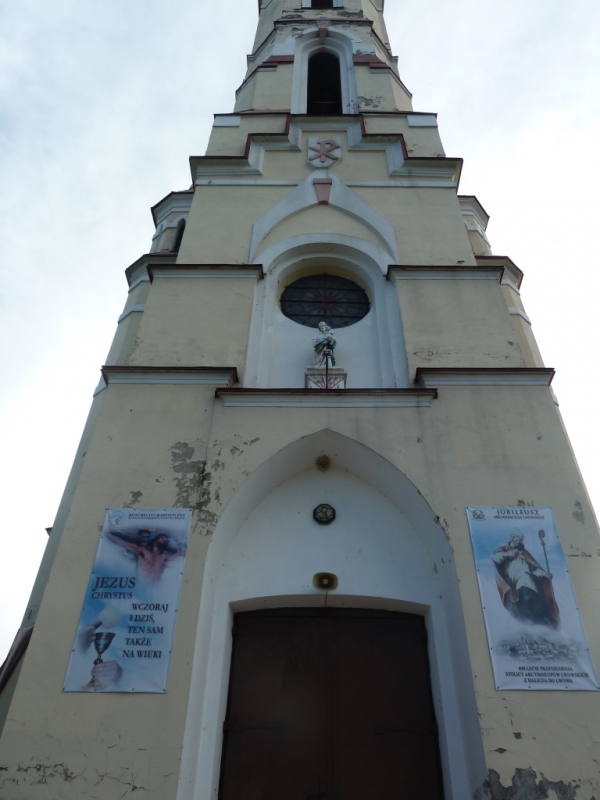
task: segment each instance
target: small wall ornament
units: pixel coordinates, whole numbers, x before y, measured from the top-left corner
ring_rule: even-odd
[[[317,136],[313,136],[308,138],[308,161],[309,165],[317,169],[325,169],[339,162],[342,157],[342,146],[341,137],[333,136],[326,139]]]
[[[336,519],[336,511],[330,504],[318,504],[313,511],[313,517],[318,524],[325,525],[329,525]]]

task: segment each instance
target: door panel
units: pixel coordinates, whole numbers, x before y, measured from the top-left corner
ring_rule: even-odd
[[[225,800],[283,800],[304,800],[324,796],[325,789],[323,777],[325,769],[326,717],[324,713],[326,686],[318,679],[324,647],[322,626],[316,618],[296,618],[291,625],[288,618],[237,615],[235,620],[229,708],[225,730],[226,745],[224,763],[231,768],[222,770],[221,797]]]
[[[336,621],[334,632],[336,659],[336,716],[338,721],[337,774],[338,792],[335,796],[348,800],[388,800],[392,797],[425,800],[441,798],[439,778],[437,735],[431,697],[425,633],[422,618],[413,619],[375,618],[345,619]]]
[[[431,695],[424,619],[406,614],[360,610],[316,609],[280,609],[235,615],[234,642],[221,775],[220,800],[421,800],[443,800],[437,736]]]

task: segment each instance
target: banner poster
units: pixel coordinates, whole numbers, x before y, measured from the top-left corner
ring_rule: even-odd
[[[107,509],[104,523],[83,606],[63,688],[67,692],[129,692],[165,693],[192,512],[188,509]]]
[[[467,507],[467,513],[495,681],[497,689],[556,690],[596,690],[600,689],[560,540],[551,508],[517,507]]]

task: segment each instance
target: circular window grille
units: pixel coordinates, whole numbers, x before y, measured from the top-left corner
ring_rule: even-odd
[[[324,274],[317,274],[297,280],[285,289],[281,298],[281,308],[284,315],[296,322],[315,329],[322,320],[335,329],[349,326],[361,320],[369,312],[370,306],[366,292],[359,286],[346,278]]]

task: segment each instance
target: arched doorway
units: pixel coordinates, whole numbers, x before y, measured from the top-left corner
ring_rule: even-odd
[[[287,445],[258,466],[230,500],[213,535],[205,568],[186,735],[178,800],[215,796],[219,786],[224,722],[226,718],[235,614],[270,609],[347,609],[395,612],[419,616],[428,634],[427,652],[431,669],[431,690],[439,734],[445,800],[472,796],[486,776],[457,578],[449,544],[433,513],[413,484],[387,460],[355,441],[330,430],[321,430]],[[312,509],[319,503],[328,503],[337,510],[336,523],[323,528],[312,519]],[[321,591],[312,584],[314,575],[325,571],[337,575],[340,583],[335,591]],[[332,466],[322,473],[314,463],[324,453],[330,457]]]

